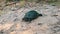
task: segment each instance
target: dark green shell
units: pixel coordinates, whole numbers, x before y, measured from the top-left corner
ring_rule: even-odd
[[[40,14],[33,10],[32,10],[28,12],[27,12],[24,17],[23,20],[29,22],[30,22],[35,19],[39,16],[40,16]]]

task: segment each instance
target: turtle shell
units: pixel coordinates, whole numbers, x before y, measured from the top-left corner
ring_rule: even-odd
[[[35,19],[40,15],[42,15],[33,10],[32,10],[28,12],[27,12],[24,17],[23,20],[27,22],[30,22]]]

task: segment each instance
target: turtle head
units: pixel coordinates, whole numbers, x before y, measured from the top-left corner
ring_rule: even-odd
[[[44,16],[41,14],[39,14],[39,16]]]

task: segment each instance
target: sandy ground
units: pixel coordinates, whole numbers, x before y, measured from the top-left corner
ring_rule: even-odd
[[[8,8],[4,9],[4,10],[8,11],[8,10],[10,11],[6,14],[1,16],[0,19],[0,34],[60,34],[60,8],[58,8],[55,6],[48,5],[45,5],[41,6],[34,7],[30,8],[32,7],[27,8],[23,8],[19,9],[16,11],[9,10]],[[41,17],[39,17],[31,22],[32,23],[26,22],[22,22],[22,18],[23,18],[26,12],[30,11],[31,10],[35,10],[39,13],[43,14],[43,16]],[[13,8],[12,7],[12,9],[13,9]],[[14,7],[14,9],[15,9],[15,8]]]

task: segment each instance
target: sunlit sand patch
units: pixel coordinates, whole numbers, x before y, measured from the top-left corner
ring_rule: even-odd
[[[3,29],[2,24],[0,24],[0,31]]]
[[[15,26],[17,27],[14,29],[19,30],[21,29],[21,24],[19,23],[18,22]]]
[[[10,32],[9,34],[16,34],[16,31],[12,31],[14,32]]]
[[[10,29],[10,27],[11,27],[15,24],[13,22],[9,22],[4,24],[3,25],[3,29],[6,30]]]
[[[17,34],[33,34],[33,33],[32,29],[28,29],[28,30],[17,32]]]

